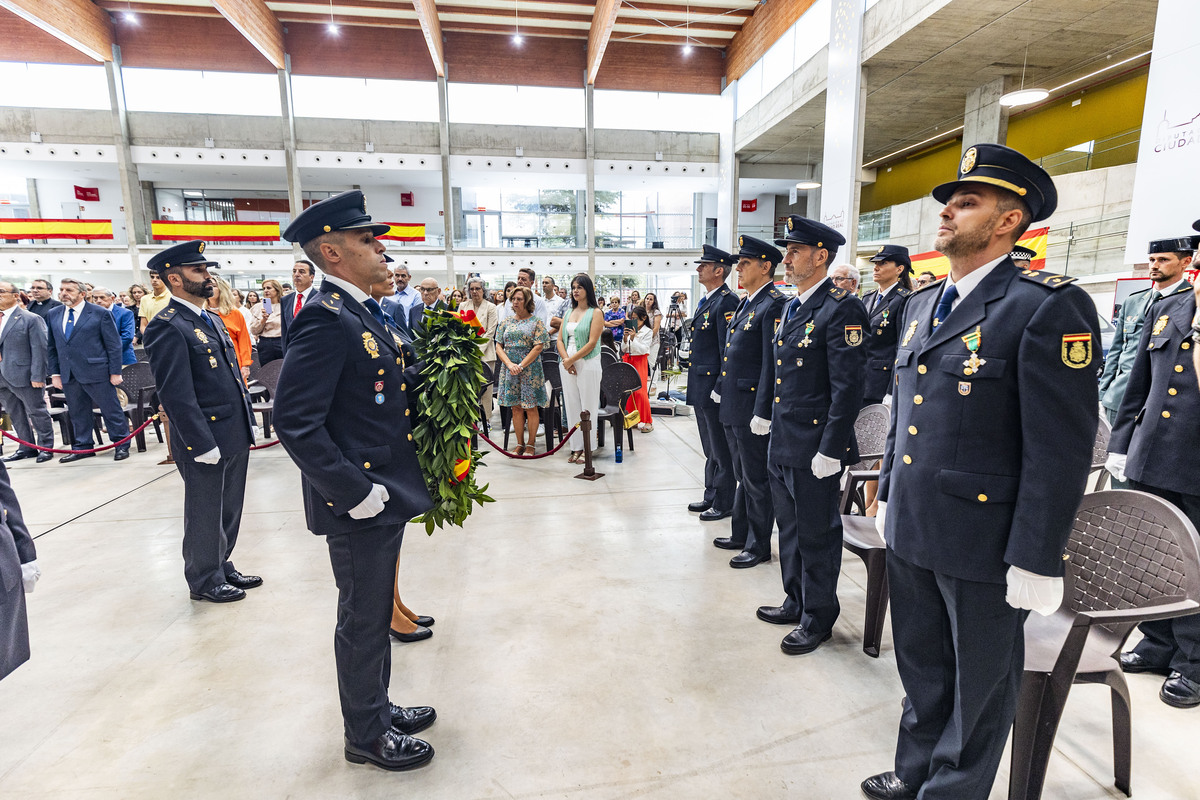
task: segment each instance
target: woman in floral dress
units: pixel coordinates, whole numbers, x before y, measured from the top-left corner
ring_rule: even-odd
[[[517,440],[516,454],[534,455],[539,421],[539,408],[549,404],[540,356],[544,348],[550,345],[549,333],[541,318],[533,316],[535,302],[530,288],[518,286],[512,291],[513,314],[501,321],[496,331],[496,353],[502,367],[500,379],[498,402],[503,406],[510,407]],[[526,446],[526,431],[531,444]]]

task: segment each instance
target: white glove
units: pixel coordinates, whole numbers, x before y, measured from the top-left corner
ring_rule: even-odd
[[[890,408],[892,404],[892,396],[889,392],[882,400],[882,403],[886,406]]]
[[[252,442],[257,441],[262,437],[261,428],[256,425],[252,425]]]
[[[24,586],[24,592],[27,594],[33,592],[36,584],[42,573],[35,558],[35,560],[22,564],[21,565],[22,578]]]
[[[875,521],[876,530],[882,538],[885,534],[885,519],[887,503],[886,501],[878,500],[876,504],[877,509]]]
[[[828,457],[818,452],[814,457],[811,463],[811,468],[812,472],[817,479],[823,479],[837,474],[841,472],[842,466],[839,460]]]
[[[1112,475],[1115,480],[1124,482],[1126,479],[1125,471],[1127,459],[1127,454],[1109,453],[1105,463],[1105,469]]]
[[[215,465],[219,463],[221,457],[219,447],[216,447],[194,458],[196,462],[209,465]]]
[[[721,402],[721,396],[714,389],[710,394],[711,399],[718,404]]]
[[[750,422],[750,429],[753,434],[761,436],[769,434],[771,429],[771,421],[757,416],[753,416]]]
[[[1012,608],[1033,610],[1044,616],[1048,616],[1058,609],[1062,602],[1064,591],[1064,582],[1062,578],[1049,577],[1030,572],[1011,565],[1006,576],[1007,588],[1006,601]]]
[[[376,516],[384,510],[385,504],[390,498],[386,487],[373,482],[371,491],[360,503],[348,512],[350,517],[357,520],[366,519]]]

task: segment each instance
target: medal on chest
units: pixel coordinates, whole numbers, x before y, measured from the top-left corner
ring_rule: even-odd
[[[890,309],[885,308],[882,312],[882,319],[880,323],[880,330],[885,327],[889,324]]]
[[[703,322],[700,329],[709,329],[709,313],[711,312],[706,311],[703,315]]]
[[[752,322],[755,315],[755,311],[750,311],[747,320],[742,330],[749,331],[752,326]]]
[[[804,332],[804,338],[799,342],[798,347],[804,348],[810,346],[812,342],[810,335],[815,328],[815,322],[811,320],[805,323]]]
[[[1163,315],[1156,320],[1151,333],[1156,336],[1162,334],[1166,328],[1169,321],[1169,315]]]
[[[986,364],[986,360],[979,358],[978,352],[981,342],[981,329],[978,325],[975,331],[961,338],[970,353],[970,357],[963,362],[965,375],[969,376],[978,372],[980,366]]]
[[[205,344],[209,343],[208,337],[202,330],[198,328],[194,328],[194,332],[197,338],[201,343]]]
[[[379,357],[379,347],[377,342],[370,331],[367,331],[362,334],[363,344],[364,348],[371,358],[374,359]]]
[[[915,320],[909,323],[910,324],[903,337],[901,344],[907,346],[912,338],[915,334],[919,323]]]

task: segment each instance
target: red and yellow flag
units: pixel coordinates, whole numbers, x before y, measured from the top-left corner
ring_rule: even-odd
[[[113,226],[111,220],[89,219],[0,219],[0,239],[74,239],[113,240]]]
[[[279,223],[274,221],[186,221],[154,220],[151,224],[152,238],[156,241],[185,241],[197,239],[208,241],[266,242],[274,242],[280,239]]]
[[[1031,260],[1030,268],[1036,270],[1044,269],[1045,265],[1048,243],[1048,226],[1037,229],[1029,230],[1018,240],[1017,244],[1035,251],[1037,255]],[[938,251],[931,251],[911,256],[914,275],[918,275],[922,272],[927,271],[931,272],[939,279],[945,277],[949,271],[950,265],[948,259]]]
[[[391,229],[385,234],[379,237],[380,240],[409,241],[425,241],[425,223],[383,223],[390,225]]]

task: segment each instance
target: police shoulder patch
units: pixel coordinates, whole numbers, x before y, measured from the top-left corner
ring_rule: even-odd
[[[829,292],[832,298],[838,301],[840,301],[850,294],[847,290],[837,287],[832,287]]]
[[[343,299],[340,293],[335,292],[318,296],[316,306],[330,311],[336,314],[340,314],[343,307]]]
[[[769,296],[775,299],[778,299],[783,297],[782,293],[778,289],[778,288],[772,285],[769,290]]]
[[[1077,279],[1069,276],[1047,272],[1043,270],[1024,269],[1019,272],[1020,277],[1028,281],[1039,284],[1051,289],[1056,289],[1074,282]]]

